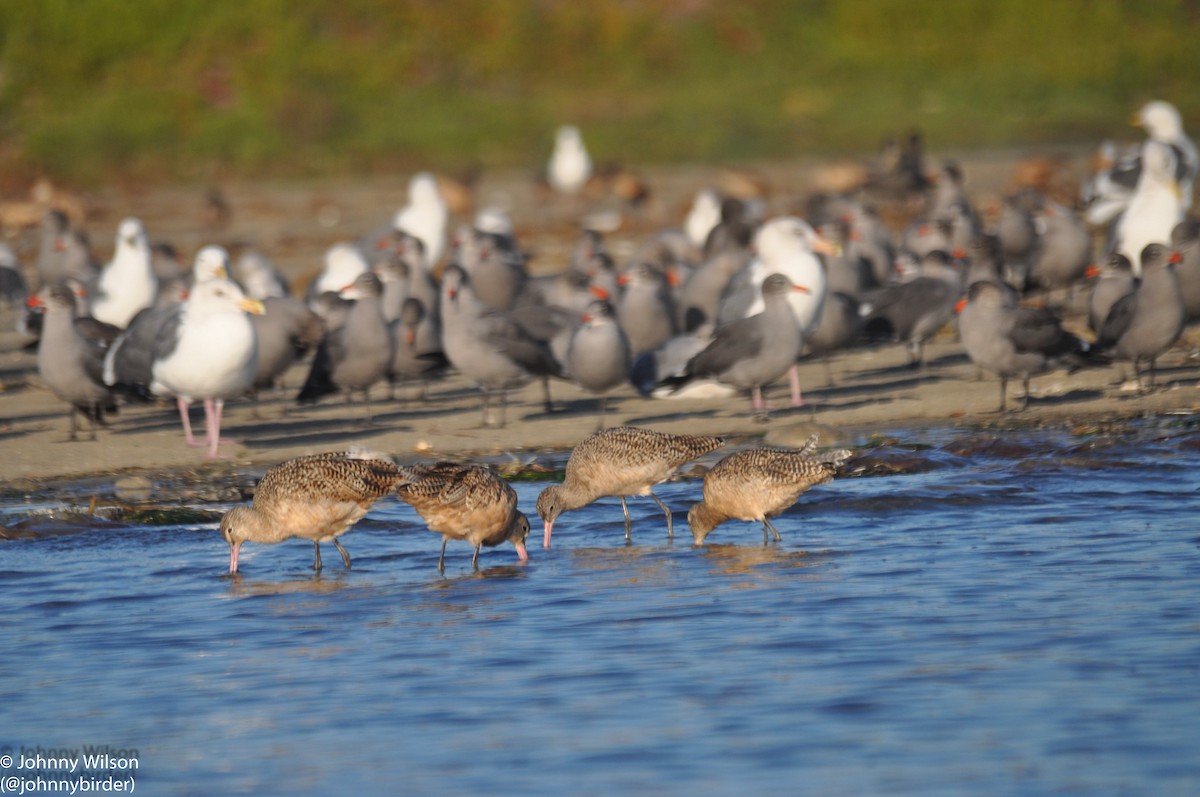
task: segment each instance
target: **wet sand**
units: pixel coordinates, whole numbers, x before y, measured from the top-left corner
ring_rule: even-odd
[[[174,402],[123,405],[119,415],[91,441],[67,442],[67,409],[38,380],[35,354],[22,349],[28,341],[14,330],[18,310],[0,308],[0,480],[9,494],[35,494],[69,482],[109,484],[128,476],[143,476],[158,486],[177,479],[221,488],[293,455],[365,444],[403,460],[476,457],[499,463],[529,464],[543,452],[567,450],[598,425],[597,400],[566,382],[551,383],[558,412],[545,413],[537,383],[512,393],[505,428],[482,427],[479,393],[457,376],[433,384],[424,402],[415,384],[398,388],[396,400],[388,400],[386,385],[373,390],[373,424],[364,424],[364,407],[331,396],[315,406],[297,407],[293,400],[307,366],[296,367],[285,378],[286,387],[253,405],[249,400],[230,401],[225,408],[223,459],[208,461],[204,448],[186,448]],[[671,431],[718,433],[740,442],[762,437],[774,444],[800,443],[817,430],[826,444],[852,445],[914,427],[953,426],[969,429],[1015,424],[1082,425],[1136,419],[1146,415],[1200,412],[1200,367],[1195,330],[1159,361],[1159,390],[1141,396],[1119,377],[1127,365],[1040,376],[1033,381],[1029,406],[1021,412],[998,416],[999,384],[993,375],[978,377],[949,326],[926,348],[927,367],[913,370],[902,345],[870,346],[834,356],[829,385],[824,362],[804,362],[800,371],[806,406],[790,408],[785,382],[771,390],[772,413],[767,421],[752,416],[745,395],[647,400],[628,387],[610,394],[608,425],[627,423]],[[92,214],[87,224],[97,255],[106,259],[118,220],[125,215],[139,215],[155,240],[174,241],[188,263],[201,244],[258,245],[298,283],[316,272],[328,243],[352,238],[387,221],[404,199],[406,174],[383,180],[294,184],[225,184],[220,187],[232,215],[218,225],[206,206],[204,185],[143,192],[116,189],[91,197]],[[476,203],[507,206],[539,272],[560,269],[577,232],[573,222],[581,208],[547,204],[522,174],[484,182],[475,192]],[[594,200],[589,210],[622,214],[622,227],[605,238],[620,262],[652,229],[678,223],[694,190],[719,179],[719,170],[671,169],[645,173],[656,192],[649,205],[634,213],[612,200]],[[803,186],[812,185],[813,165],[774,165],[769,172],[775,191],[766,198],[773,212],[800,212]],[[981,205],[1003,194],[1017,156],[967,161],[968,182]],[[12,239],[24,263],[31,265],[36,232]],[[1010,406],[1020,392],[1020,384],[1010,386]],[[202,413],[197,405],[192,418],[202,430]],[[1079,331],[1079,317],[1068,324]]]

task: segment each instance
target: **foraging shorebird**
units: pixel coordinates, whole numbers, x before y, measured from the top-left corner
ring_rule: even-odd
[[[313,540],[315,554],[313,570],[321,571],[320,542],[331,541],[341,555],[346,568],[351,568],[350,556],[337,538],[348,531],[365,515],[376,501],[394,491],[403,478],[395,463],[385,455],[363,450],[352,450],[301,456],[288,460],[269,469],[257,486],[252,505],[241,505],[230,510],[221,518],[220,531],[230,548],[230,573],[237,573],[240,548],[246,542],[273,544],[295,537]]]
[[[630,542],[632,523],[625,496],[647,495],[659,505],[667,519],[668,537],[674,537],[671,510],[653,492],[653,487],[669,478],[678,467],[723,445],[724,439],[712,436],[672,434],[634,427],[621,426],[596,432],[583,439],[574,449],[567,462],[563,483],[545,488],[537,499],[537,511],[544,523],[544,547],[550,548],[554,522],[561,513],[583,507],[604,496],[619,497],[624,512],[626,541]]]
[[[439,572],[444,572],[444,555],[447,542],[451,539],[465,540],[474,546],[472,566],[477,569],[481,546],[495,546],[509,540],[514,546],[520,561],[527,561],[526,539],[530,531],[530,524],[526,516],[518,510],[516,492],[498,475],[488,467],[448,462],[401,467],[397,492],[398,498],[412,506],[425,521],[430,530],[443,536],[438,565]]]
[[[703,500],[694,504],[689,510],[688,520],[696,545],[700,545],[715,527],[730,519],[762,522],[764,545],[768,542],[768,529],[777,542],[782,539],[771,520],[795,504],[799,496],[813,486],[832,481],[837,469],[852,453],[847,450],[837,450],[816,454],[815,449],[818,437],[814,434],[801,449],[757,448],[735,452],[722,459],[705,475],[703,483]]]

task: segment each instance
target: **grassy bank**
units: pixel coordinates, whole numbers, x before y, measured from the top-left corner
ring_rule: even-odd
[[[393,168],[536,165],[548,150],[553,126],[568,120],[581,125],[596,158],[629,162],[720,161],[875,151],[884,136],[920,127],[933,147],[993,146],[1131,136],[1125,123],[1132,109],[1151,96],[1174,100],[1193,129],[1200,128],[1200,12],[1194,3],[1042,0],[840,0],[833,2],[666,0],[574,2],[523,0],[368,2],[364,0],[257,0],[252,3],[215,0],[42,0],[0,4],[0,169],[12,179],[42,173],[85,183],[111,179],[118,173],[143,180],[220,174],[321,174]]]

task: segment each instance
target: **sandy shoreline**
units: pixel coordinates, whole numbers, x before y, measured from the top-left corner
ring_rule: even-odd
[[[68,442],[65,407],[38,383],[33,355],[9,351],[0,356],[6,389],[0,396],[0,477],[8,493],[40,493],[87,482],[102,490],[133,474],[157,482],[209,483],[219,496],[224,488],[291,456],[364,444],[402,460],[477,458],[501,464],[529,464],[541,454],[566,451],[598,425],[597,400],[564,381],[551,384],[559,412],[545,413],[538,384],[513,392],[505,428],[482,428],[478,393],[456,376],[434,385],[427,403],[416,397],[416,385],[402,388],[396,401],[388,401],[384,387],[376,387],[372,425],[364,425],[364,407],[333,397],[314,407],[297,408],[292,398],[302,370],[289,373],[292,389],[267,396],[256,409],[248,400],[228,403],[224,430],[238,441],[222,445],[222,460],[208,460],[204,450],[185,446],[174,402],[124,406],[109,428],[100,430],[95,441]],[[738,444],[759,438],[781,445],[800,444],[815,430],[828,445],[862,445],[874,436],[918,428],[947,427],[972,430],[995,425],[1075,425],[1136,419],[1151,415],[1200,412],[1200,362],[1181,346],[1162,359],[1159,390],[1146,396],[1114,385],[1115,367],[1043,376],[1032,383],[1033,399],[1022,412],[997,415],[998,381],[991,375],[977,381],[975,369],[948,332],[928,350],[929,363],[924,370],[909,369],[902,346],[882,346],[845,353],[833,359],[834,386],[826,387],[823,363],[810,362],[800,368],[807,406],[788,408],[786,384],[772,390],[773,411],[766,423],[750,414],[746,397],[646,399],[627,389],[612,394],[607,425],[626,423],[668,431],[718,433]],[[192,418],[203,422],[197,407]]]
[[[186,448],[173,402],[126,406],[96,441],[67,442],[67,408],[39,383],[35,354],[21,350],[28,340],[15,332],[16,308],[0,309],[0,483],[9,496],[43,493],[67,483],[110,484],[133,473],[160,483],[186,474],[193,483],[231,484],[293,455],[360,444],[384,451],[401,460],[476,457],[496,462],[528,462],[539,452],[567,450],[597,426],[596,400],[568,383],[553,382],[552,395],[563,411],[545,414],[538,384],[513,392],[505,429],[481,428],[478,393],[457,376],[433,385],[428,404],[411,397],[388,402],[386,385],[374,388],[374,425],[364,426],[362,407],[332,396],[314,407],[296,407],[293,398],[305,372],[300,366],[286,376],[287,389],[264,397],[257,409],[247,399],[227,403],[223,432],[241,441],[222,446],[223,459],[209,462],[203,449]],[[751,417],[746,397],[644,399],[628,387],[611,394],[608,426],[627,423],[669,431],[716,432],[741,441],[763,437],[778,444],[801,443],[816,429],[827,444],[859,445],[874,435],[916,427],[977,427],[981,424],[1078,423],[1200,411],[1200,362],[1195,331],[1159,361],[1159,391],[1141,396],[1118,383],[1118,366],[1035,378],[1032,401],[1024,412],[998,418],[998,380],[987,374],[980,381],[949,326],[927,349],[925,370],[908,369],[906,351],[899,345],[860,348],[832,358],[833,386],[826,386],[825,364],[809,361],[800,366],[807,407],[786,408],[786,385],[777,385],[771,393],[776,410],[767,424]],[[295,186],[234,185],[223,188],[233,209],[232,221],[220,230],[207,225],[199,189],[180,187],[140,193],[115,191],[93,198],[93,219],[88,222],[97,256],[106,259],[119,217],[138,214],[154,238],[174,241],[188,261],[201,244],[262,246],[295,281],[315,271],[331,241],[352,239],[386,219],[404,196],[405,176],[381,182]],[[534,268],[552,270],[578,235],[572,217],[532,195],[528,179],[509,177],[479,186],[475,203],[508,206],[524,245],[535,252]],[[714,170],[669,169],[647,175],[657,190],[653,201],[635,216],[626,213],[621,229],[605,237],[620,263],[652,229],[679,223],[681,212],[697,188],[715,181]],[[966,162],[969,186],[980,204],[1002,196],[1017,159],[1012,156]],[[788,164],[770,171],[777,186],[792,186],[792,192],[776,189],[769,199],[772,213],[800,212],[803,191],[811,185],[812,165]],[[24,261],[31,265],[37,231],[13,240]],[[416,396],[416,385],[398,389],[401,397]]]

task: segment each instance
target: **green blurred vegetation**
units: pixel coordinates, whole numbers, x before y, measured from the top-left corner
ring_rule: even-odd
[[[980,147],[1086,141],[1106,135],[1135,136],[1126,126],[1131,111],[1146,99],[1160,97],[1176,102],[1192,129],[1200,128],[1200,3],[1117,0],[744,0],[405,0],[400,2],[295,0],[8,0],[0,5],[0,169],[10,175],[35,172],[89,183],[119,174],[145,180],[195,177],[213,173],[303,175],[421,167],[455,170],[469,165],[534,167],[545,159],[555,125],[568,120],[580,125],[595,158],[629,163],[718,162],[876,151],[884,136],[919,127],[933,147]]]

